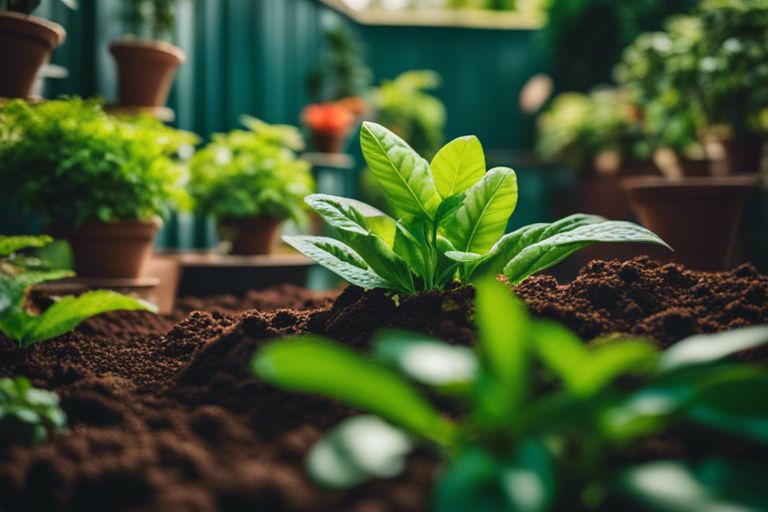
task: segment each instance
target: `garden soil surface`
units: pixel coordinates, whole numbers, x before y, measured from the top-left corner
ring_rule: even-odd
[[[118,312],[91,319],[70,333],[22,352],[0,334],[0,376],[27,375],[37,386],[57,391],[69,419],[70,428],[39,447],[0,447],[0,511],[164,511],[366,511],[425,510],[437,466],[426,453],[414,456],[401,477],[373,482],[347,493],[319,490],[305,476],[302,463],[307,450],[328,429],[354,412],[329,400],[281,392],[249,376],[248,364],[253,352],[271,338],[302,332],[317,332],[358,348],[364,348],[377,328],[394,327],[419,330],[465,346],[474,342],[471,288],[457,287],[444,293],[429,292],[395,302],[383,292],[350,287],[339,294],[318,294],[287,285],[247,296],[181,300],[174,315],[163,317],[141,312]],[[534,314],[564,322],[586,340],[613,333],[642,335],[665,347],[689,335],[768,322],[768,278],[747,265],[719,275],[690,271],[673,264],[659,265],[644,257],[629,261],[592,262],[569,284],[560,284],[550,276],[532,277],[516,289]]]

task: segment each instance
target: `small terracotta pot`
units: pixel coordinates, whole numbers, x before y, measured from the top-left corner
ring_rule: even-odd
[[[692,268],[712,271],[725,269],[730,264],[738,238],[741,218],[745,202],[757,186],[758,176],[684,178],[680,180],[646,176],[625,179],[622,184],[627,193],[633,210],[642,224],[665,240],[675,251],[672,258]]]
[[[312,131],[312,137],[314,146],[317,151],[323,153],[339,153],[343,152],[349,135],[345,132],[316,132]]]
[[[733,175],[744,174],[755,174],[761,171],[763,145],[764,141],[763,137],[759,135],[744,135],[725,140],[720,141],[723,148],[726,165],[729,174]]]
[[[28,99],[31,94],[38,71],[48,61],[54,49],[64,41],[66,33],[63,27],[57,24],[38,17],[25,15],[9,11],[0,11],[0,80],[0,97]]]
[[[278,231],[282,221],[271,217],[253,217],[242,219],[227,219],[222,221],[220,228],[225,238],[232,240],[232,253],[240,255],[258,255],[271,254],[276,244]]]
[[[66,239],[72,248],[76,272],[79,277],[123,278],[135,278],[140,277],[152,252],[152,245],[160,225],[159,221],[126,220],[109,222],[89,221],[76,227],[54,226],[49,230],[52,236]]]
[[[122,40],[110,44],[109,49],[116,61],[118,70],[118,104],[124,106],[161,107],[165,105],[174,77],[177,68],[186,58],[185,53],[180,48],[168,43],[157,41],[131,40]]]

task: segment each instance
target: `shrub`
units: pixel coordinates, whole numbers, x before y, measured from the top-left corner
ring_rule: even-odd
[[[183,197],[183,172],[172,158],[182,146],[196,142],[195,135],[166,127],[153,119],[143,118],[132,121],[120,120],[105,113],[98,101],[71,98],[32,105],[20,100],[12,101],[0,108],[0,181],[5,191],[16,198],[29,210],[45,214],[50,221],[66,225],[75,225],[84,221],[145,220],[165,213],[170,203]]]
[[[248,130],[234,130],[225,134],[215,134],[212,141],[192,157],[190,168],[191,174],[190,191],[200,211],[224,219],[238,219],[264,216],[280,219],[292,219],[301,223],[306,215],[302,199],[313,191],[314,183],[308,163],[297,158],[296,151],[303,149],[304,144],[298,129],[285,125],[270,125],[254,118],[244,117],[243,121]]]
[[[768,378],[764,368],[754,364],[727,362],[727,356],[768,342],[768,325],[688,338],[661,353],[649,342],[627,339],[603,339],[586,346],[574,333],[551,321],[532,318],[503,285],[488,277],[477,284],[476,311],[478,343],[474,351],[444,343],[420,334],[392,331],[379,332],[369,358],[313,335],[297,336],[265,345],[253,359],[252,370],[259,378],[288,391],[320,394],[373,414],[345,420],[312,448],[307,459],[308,472],[318,482],[328,487],[351,487],[374,477],[393,477],[403,469],[407,455],[418,445],[430,447],[442,462],[441,473],[432,493],[433,509],[439,512],[461,510],[528,511],[600,509],[605,510],[713,510],[717,508],[761,510],[768,504],[763,488],[766,465],[757,455],[754,462],[717,456],[717,445],[731,439],[758,450],[768,444],[768,403],[762,397]],[[706,430],[708,442],[694,458],[638,460],[628,453],[645,439],[668,436],[686,427]],[[442,414],[427,397],[436,396],[452,414]]]

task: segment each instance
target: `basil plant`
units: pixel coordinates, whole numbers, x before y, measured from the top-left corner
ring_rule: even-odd
[[[476,286],[478,341],[475,349],[451,345],[415,332],[387,331],[379,333],[367,357],[313,334],[274,341],[257,352],[251,368],[259,378],[288,391],[324,395],[370,414],[346,419],[309,450],[306,469],[316,482],[331,488],[349,488],[372,478],[389,478],[403,471],[407,457],[417,446],[432,450],[440,468],[432,495],[432,510],[439,511],[657,510],[679,512],[711,510],[755,511],[768,509],[765,481],[768,440],[768,401],[764,400],[768,372],[758,364],[728,361],[732,354],[768,343],[768,325],[684,339],[661,353],[651,342],[635,339],[602,338],[587,345],[568,329],[552,321],[532,318],[505,286],[486,275]],[[653,449],[654,441],[674,448],[663,455]]]
[[[394,218],[367,204],[347,198],[321,194],[308,195],[304,200],[338,233],[336,238],[320,236],[285,236],[284,241],[353,284],[366,288],[383,288],[407,295],[421,290],[440,289],[455,280],[468,283],[474,275],[484,272],[502,273],[514,284],[559,262],[576,251],[594,243],[643,242],[666,246],[665,242],[647,229],[629,222],[608,220],[594,215],[575,214],[550,224],[532,224],[505,235],[506,225],[516,206],[518,194],[516,174],[511,168],[497,167],[486,171],[484,152],[479,140],[473,136],[460,137],[445,145],[430,162],[421,157],[403,140],[382,126],[367,121],[361,128],[361,147],[367,163],[398,218]]]

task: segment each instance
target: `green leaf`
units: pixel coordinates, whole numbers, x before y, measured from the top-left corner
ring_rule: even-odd
[[[379,361],[395,368],[403,374],[420,383],[435,387],[448,392],[465,391],[475,379],[478,369],[478,363],[474,353],[466,347],[454,346],[419,333],[393,330],[377,332],[373,347],[373,356]]]
[[[442,288],[452,281],[456,275],[459,266],[458,263],[448,258],[446,254],[453,251],[455,249],[449,240],[438,234],[437,239],[437,254],[438,252],[437,262],[435,286],[439,288]]]
[[[399,220],[396,225],[396,229],[393,248],[394,252],[402,258],[416,275],[425,281],[424,287],[429,287],[429,283],[430,275],[434,268],[434,263],[430,262],[429,247],[429,237],[430,225],[429,221],[417,217],[413,217],[407,220]]]
[[[311,448],[307,458],[307,468],[309,475],[318,483],[329,488],[345,488],[354,486],[373,478],[387,478],[395,476],[403,470],[406,457],[413,448],[413,443],[404,432],[374,416],[358,416],[343,421]]]
[[[69,331],[88,318],[102,313],[119,310],[143,310],[155,312],[157,308],[145,301],[108,290],[94,290],[78,296],[67,296],[57,301],[34,320],[29,331],[25,334],[23,343],[25,347],[37,342],[52,338]]]
[[[451,222],[462,205],[466,196],[463,192],[447,197],[441,201],[435,216],[435,222],[440,226],[444,226]]]
[[[755,512],[768,510],[768,496],[765,492],[764,467],[738,464],[719,459],[709,459],[697,465],[693,465],[670,461],[652,462],[630,468],[620,473],[614,484],[615,490],[646,509],[668,512],[695,512],[708,511]]]
[[[439,204],[440,198],[429,170],[429,164],[399,137],[382,126],[371,122],[364,122],[361,131],[361,146],[364,157],[374,176],[384,192],[389,202],[396,210],[429,219],[433,218]]]
[[[54,240],[49,236],[45,235],[33,236],[24,235],[22,236],[0,236],[0,256],[8,256],[22,249],[43,247],[51,243]]]
[[[26,290],[28,288],[39,283],[57,280],[73,276],[74,272],[67,270],[42,270],[38,271],[28,271],[13,277],[17,285]]]
[[[369,268],[366,262],[353,250],[341,242],[328,237],[312,236],[284,236],[283,240],[300,252],[341,277],[352,284],[368,289],[377,288],[396,289],[396,286],[379,276]]]
[[[543,443],[537,439],[530,439],[520,443],[512,461],[503,466],[500,476],[501,484],[509,504],[508,510],[512,510],[520,512],[544,512],[550,509],[555,497],[555,474],[551,457]]]
[[[475,307],[478,332],[478,349],[481,353],[483,365],[492,376],[493,384],[485,394],[489,397],[481,402],[481,408],[492,408],[480,414],[496,415],[500,418],[513,413],[523,402],[527,393],[529,362],[531,347],[531,321],[525,308],[506,286],[498,282],[492,277],[488,276],[475,283],[476,291]]]
[[[478,182],[466,191],[466,196],[464,202],[458,210],[452,222],[445,227],[445,235],[453,244],[458,251],[473,252],[482,254],[486,253],[503,234],[509,219],[515,208],[517,201],[517,182],[515,173],[512,169],[499,167],[492,169]]]
[[[595,243],[644,242],[669,247],[664,241],[650,231],[633,223],[621,221],[605,221],[603,222],[586,224],[570,230],[556,234],[524,248],[513,257],[505,266],[503,270],[505,275],[512,283],[517,284],[527,277],[558,263],[575,252]]]
[[[431,162],[430,168],[437,190],[441,197],[445,198],[465,191],[483,178],[486,168],[484,152],[480,141],[474,136],[464,136],[453,140],[440,149]]]
[[[287,390],[320,394],[380,416],[384,419],[430,441],[443,445],[448,443],[454,435],[454,425],[440,415],[416,389],[391,370],[366,359],[336,344],[315,336],[305,335],[271,343],[259,351],[252,361],[252,372],[264,380]]]
[[[768,342],[768,326],[763,325],[737,329],[720,333],[691,336],[675,344],[665,351],[660,360],[656,370],[660,373],[665,373],[691,366],[714,363],[738,352],[758,347]]]

